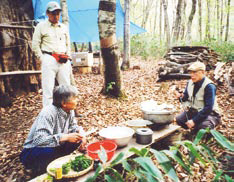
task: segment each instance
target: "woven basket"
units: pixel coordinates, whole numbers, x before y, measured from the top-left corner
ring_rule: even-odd
[[[56,168],[59,162],[59,164],[64,164],[70,161],[70,160],[74,160],[76,156],[82,155],[83,154],[79,154],[77,155],[69,155],[62,157],[59,158],[51,162],[47,167],[47,173],[54,177],[55,177],[55,172],[50,171],[49,169],[54,168]],[[86,155],[87,158],[92,160],[91,166],[86,169],[82,171],[77,172],[72,170],[72,169],[67,173],[69,174],[64,174],[63,173],[62,178],[72,178],[80,176],[85,174],[91,170],[93,169],[93,164],[94,162],[92,158]]]

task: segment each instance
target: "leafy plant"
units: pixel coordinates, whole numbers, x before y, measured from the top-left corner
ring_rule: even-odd
[[[87,179],[87,182],[91,182],[95,181],[99,174],[103,171],[103,177],[107,182],[116,181],[121,182],[126,180],[114,167],[116,164],[121,163],[123,168],[127,174],[124,176],[130,176],[132,180],[127,180],[130,181],[149,182],[164,181],[164,175],[168,176],[172,180],[177,182],[179,179],[177,175],[175,168],[174,170],[175,163],[179,164],[188,174],[189,176],[194,177],[195,174],[192,169],[193,169],[194,162],[201,164],[201,167],[205,169],[206,167],[211,166],[215,175],[213,181],[220,181],[224,180],[230,182],[234,180],[231,177],[227,175],[227,172],[234,172],[234,171],[225,171],[219,168],[220,167],[219,162],[215,153],[210,147],[202,142],[207,134],[211,134],[214,138],[220,145],[222,147],[227,150],[233,151],[233,144],[228,140],[220,133],[218,131],[206,129],[201,129],[196,136],[195,140],[192,142],[187,140],[178,142],[176,146],[171,146],[169,150],[165,150],[159,151],[152,149],[144,148],[140,150],[135,148],[128,149],[139,157],[132,159],[123,159],[125,154],[121,153],[107,166],[106,163],[107,157],[104,149],[101,149],[99,156],[102,162],[102,166],[101,164],[96,171],[94,176]],[[153,161],[153,155],[161,167],[160,170]],[[187,155],[179,151],[184,150],[188,151]]]
[[[117,84],[114,82],[109,82],[108,84],[107,82],[106,92],[110,91],[108,90],[113,90],[113,85]]]

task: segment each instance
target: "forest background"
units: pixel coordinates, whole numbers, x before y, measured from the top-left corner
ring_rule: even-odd
[[[192,45],[207,46],[214,50],[221,55],[221,59],[224,61],[234,59],[234,43],[233,45],[234,37],[234,2],[230,0],[156,0],[130,0],[130,20],[140,26],[146,29],[147,33],[136,35],[131,38],[131,55],[140,55],[146,58],[151,56],[154,57],[162,57],[168,48],[174,46]],[[121,0],[122,7],[124,7],[124,0]]]

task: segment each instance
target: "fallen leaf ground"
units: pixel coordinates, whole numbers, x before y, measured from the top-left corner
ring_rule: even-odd
[[[170,90],[170,85],[177,85],[181,88],[185,88],[186,80],[174,81],[173,80],[157,83],[157,60],[150,60],[146,61],[139,58],[132,58],[131,63],[132,63],[131,68],[129,71],[122,72],[123,88],[127,96],[127,98],[119,100],[106,97],[100,93],[103,83],[103,76],[100,74],[80,74],[75,67],[74,70],[77,88],[79,89],[79,102],[77,108],[77,110],[80,115],[78,118],[78,124],[83,126],[86,131],[94,127],[100,129],[109,125],[122,125],[125,121],[133,119],[141,118],[142,114],[140,108],[140,102],[151,99],[155,100],[159,103],[169,103],[174,104],[177,108],[178,112],[182,109],[179,103],[174,98]],[[24,181],[31,177],[26,175],[22,165],[20,163],[18,157],[31,126],[35,118],[42,108],[42,94],[40,90],[38,93],[21,94],[20,96],[13,98],[13,106],[9,108],[0,108],[0,181]],[[218,130],[231,140],[233,135],[231,132],[231,122],[233,122],[233,110],[231,106],[233,97],[228,96],[227,87],[223,86],[219,86],[217,91],[218,99],[222,113],[222,123],[218,128]],[[90,142],[95,139],[95,135],[92,135],[89,139]],[[131,69],[135,66],[140,67],[140,69]]]

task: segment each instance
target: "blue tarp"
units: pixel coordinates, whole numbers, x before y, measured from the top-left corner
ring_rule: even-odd
[[[69,26],[71,41],[74,42],[95,42],[99,41],[98,22],[98,12],[99,0],[67,0],[69,18],[70,22],[69,21],[70,28]],[[34,11],[34,20],[42,19],[46,19],[46,7],[47,3],[52,0],[32,0]],[[119,0],[116,0],[116,33],[117,37],[122,37],[124,30],[124,14]],[[144,29],[136,25],[131,22],[130,25],[130,34],[132,35],[141,33],[146,32]],[[54,1],[60,2],[59,0]]]

